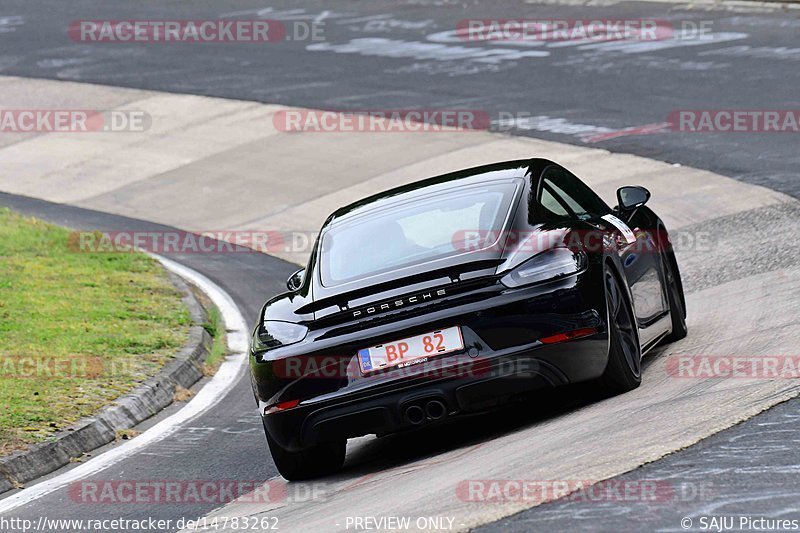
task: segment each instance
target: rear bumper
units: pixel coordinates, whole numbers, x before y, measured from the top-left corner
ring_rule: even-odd
[[[605,320],[604,296],[589,288],[595,284],[576,276],[546,285],[489,295],[484,299],[372,328],[350,335],[332,338],[328,335],[282,352],[278,358],[268,351],[271,360],[251,353],[251,368],[254,390],[266,429],[278,445],[289,450],[303,449],[320,442],[371,434],[384,434],[415,427],[405,416],[410,405],[424,406],[428,401],[437,400],[444,404],[448,416],[483,410],[502,404],[512,397],[532,390],[588,380],[601,375],[607,363],[608,343]],[[460,326],[465,349],[403,368],[368,376],[361,375],[355,355],[360,348],[452,326]],[[545,344],[538,340],[554,334],[590,327],[596,334],[556,344]],[[315,371],[286,376],[287,368],[303,368],[304,363],[325,361],[327,366],[313,365]],[[299,400],[295,407],[274,411],[276,403]]]
[[[343,395],[323,400],[302,402],[296,407],[263,416],[266,429],[277,443],[286,449],[295,450],[306,448],[320,442],[355,437],[368,434],[386,434],[420,426],[406,416],[408,408],[415,405],[425,409],[427,403],[435,399],[445,405],[446,416],[433,420],[426,416],[424,423],[433,423],[462,414],[485,410],[504,404],[515,396],[539,389],[558,386],[599,376],[605,368],[606,361],[603,355],[607,348],[607,339],[603,333],[591,337],[555,345],[540,345],[494,357],[490,360],[481,360],[458,375],[440,379],[424,377],[397,384],[394,388],[377,391],[364,390],[359,394]],[[561,369],[581,367],[581,379],[572,379]]]

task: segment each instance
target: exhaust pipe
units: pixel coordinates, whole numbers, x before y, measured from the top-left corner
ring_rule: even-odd
[[[447,413],[446,407],[441,401],[437,400],[432,400],[427,403],[425,407],[425,411],[427,416],[430,420],[437,420],[443,418]]]
[[[416,405],[410,405],[406,410],[404,416],[405,421],[413,425],[418,425],[424,422],[425,418],[425,412],[420,406]]]

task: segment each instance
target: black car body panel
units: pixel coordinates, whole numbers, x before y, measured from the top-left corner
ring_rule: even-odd
[[[253,388],[268,436],[285,450],[302,450],[322,442],[368,434],[384,434],[416,426],[420,422],[408,415],[419,407],[444,405],[444,417],[489,408],[529,390],[591,380],[602,375],[608,362],[609,342],[603,269],[613,269],[634,309],[642,353],[671,332],[670,311],[666,296],[663,252],[674,262],[663,222],[646,205],[626,212],[611,208],[566,170],[549,160],[531,159],[489,165],[440,176],[372,196],[334,212],[324,224],[299,288],[273,298],[265,305],[252,339],[250,361]],[[494,247],[455,254],[433,262],[415,264],[341,283],[324,283],[319,269],[323,236],[340,224],[428,196],[490,183],[513,183],[513,196]],[[405,365],[365,373],[359,365],[358,350],[458,326],[464,349],[414,360]],[[507,276],[534,256],[551,248],[577,242],[586,263],[570,275],[528,285],[508,286]],[[574,189],[572,194],[592,210],[577,216],[559,214],[561,207],[546,203],[545,195],[554,188]],[[289,323],[305,332],[303,338],[288,344],[268,328],[282,328]],[[625,237],[610,216],[621,218],[633,230],[635,241]],[[535,240],[551,244],[530,245]]]

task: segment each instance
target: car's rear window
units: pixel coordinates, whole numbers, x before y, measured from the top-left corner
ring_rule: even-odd
[[[365,214],[331,227],[322,236],[320,258],[320,270],[323,285],[328,287],[418,264],[431,262],[493,245],[497,239],[511,207],[517,185],[514,181],[504,181],[449,190]],[[476,236],[480,236],[480,246],[474,247]]]

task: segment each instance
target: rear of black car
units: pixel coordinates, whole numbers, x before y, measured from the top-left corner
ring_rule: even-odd
[[[529,211],[531,185],[521,168],[512,167],[482,174],[479,179],[451,179],[371,199],[332,216],[323,228],[300,288],[269,301],[253,337],[251,363],[254,390],[276,464],[285,477],[299,479],[320,473],[332,462],[342,462],[345,439],[367,434],[384,434],[414,428],[463,414],[497,407],[517,395],[540,388],[588,380],[603,374],[608,350],[602,285],[590,263],[599,259],[564,248],[531,251],[518,246],[521,239],[509,237],[524,230],[528,238],[553,233],[563,235],[569,228],[532,225]],[[529,261],[534,254],[543,260]],[[314,468],[298,466],[304,461]]]

